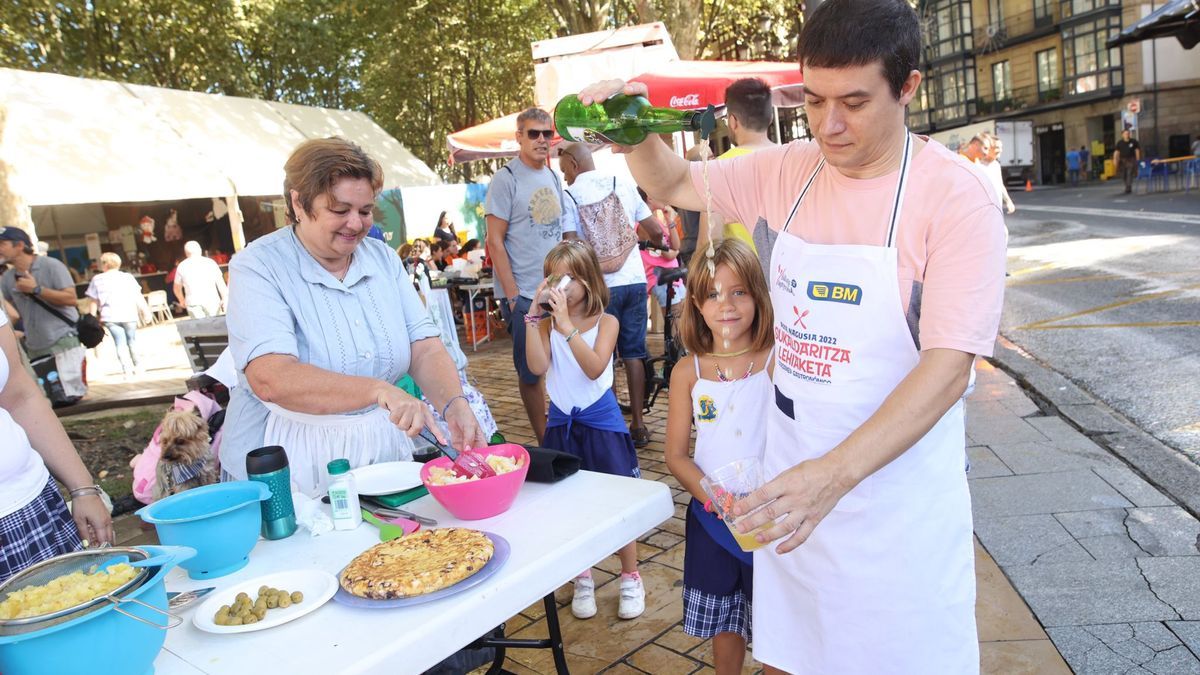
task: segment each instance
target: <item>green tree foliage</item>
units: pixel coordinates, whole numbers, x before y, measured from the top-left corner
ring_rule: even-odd
[[[533,67],[529,43],[554,37],[650,21],[664,21],[682,58],[789,59],[800,20],[797,4],[780,0],[358,0],[8,0],[0,4],[0,66],[363,111],[427,163],[448,178],[468,178],[482,166],[448,167],[445,135],[532,104]]]

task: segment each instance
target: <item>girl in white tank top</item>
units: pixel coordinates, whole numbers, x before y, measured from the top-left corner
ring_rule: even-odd
[[[746,244],[736,239],[723,239],[709,258],[701,251],[691,262],[681,329],[682,344],[693,354],[692,363],[680,362],[672,372],[665,455],[669,470],[693,496],[687,512],[684,584],[684,631],[693,636],[713,639],[714,663],[718,673],[741,673],[747,643],[751,639],[752,557],[739,549],[725,525],[705,507],[708,499],[700,486],[700,479],[708,472],[741,458],[761,457],[765,441],[765,415],[774,399],[767,366],[773,346],[771,298],[757,258]],[[696,431],[694,458],[689,451],[693,423]]]
[[[609,295],[595,253],[587,242],[569,240],[556,245],[547,255],[543,266],[546,277],[535,293],[535,304],[527,315],[526,354],[528,367],[532,373],[545,376],[551,404],[543,445],[581,458],[582,469],[636,478],[641,475],[633,442],[612,390],[612,360],[619,329],[618,319],[604,311]],[[623,619],[633,619],[644,611],[644,590],[637,566],[636,541],[617,550],[622,568],[618,616]],[[594,587],[589,568],[576,579],[572,610],[576,617],[584,619],[596,614]],[[572,279],[563,290],[556,288],[563,277]],[[540,305],[544,298],[549,311]]]

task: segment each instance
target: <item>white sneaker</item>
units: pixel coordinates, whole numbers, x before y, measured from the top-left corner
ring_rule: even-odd
[[[587,619],[593,617],[597,612],[594,581],[591,577],[577,577],[574,581],[574,590],[571,608],[574,616],[580,619]]]
[[[621,581],[618,617],[625,620],[637,618],[645,611],[645,593],[643,584],[640,578],[627,578]]]

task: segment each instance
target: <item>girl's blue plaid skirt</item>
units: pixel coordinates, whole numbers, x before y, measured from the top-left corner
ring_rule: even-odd
[[[18,572],[34,564],[58,555],[83,549],[79,533],[52,476],[40,494],[27,505],[0,519],[0,584]]]

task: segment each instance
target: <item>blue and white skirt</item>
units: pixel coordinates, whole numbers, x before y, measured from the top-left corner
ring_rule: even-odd
[[[44,560],[63,554],[80,550],[83,546],[77,527],[59,491],[55,480],[51,477],[40,494],[22,508],[0,519],[0,584],[24,569]]]
[[[740,634],[749,645],[752,637],[751,623],[753,567],[740,560],[715,541],[698,520],[693,508],[689,507],[685,519],[686,546],[684,560],[683,597],[685,634],[706,639],[725,632]]]

